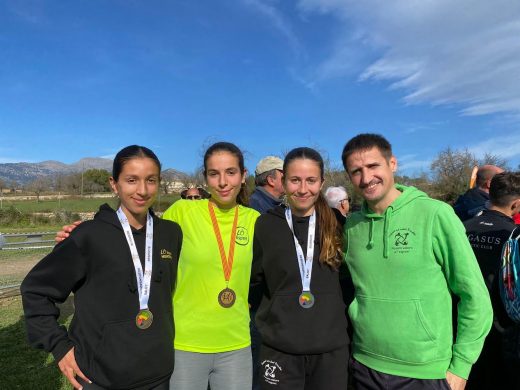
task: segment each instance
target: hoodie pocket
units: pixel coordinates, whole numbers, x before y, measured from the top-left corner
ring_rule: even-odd
[[[420,364],[436,360],[438,352],[437,341],[423,313],[420,299],[400,300],[382,299],[363,296],[357,296],[350,308],[349,313],[354,325],[356,349],[391,360],[400,361],[412,364]]]
[[[150,328],[143,330],[137,328],[134,320],[130,320],[105,324],[103,328],[103,335],[94,352],[90,367],[95,379],[105,387],[126,388],[131,388],[165,376],[173,370],[174,364],[173,333],[173,326],[169,325],[159,314],[155,319]]]

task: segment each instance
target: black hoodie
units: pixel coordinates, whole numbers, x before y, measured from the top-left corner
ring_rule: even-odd
[[[153,265],[149,308],[154,316],[152,325],[144,331],[136,327],[135,318],[139,310],[139,302],[135,272],[128,244],[116,213],[107,205],[103,205],[92,221],[84,222],[72,232],[70,237],[58,245],[28,273],[21,287],[28,337],[32,345],[52,353],[57,362],[74,346],[76,363],[85,375],[97,385],[110,389],[149,389],[167,380],[172,373],[174,365],[172,296],[182,239],[180,227],[175,223],[154,217]],[[59,310],[54,303],[64,301],[72,291],[74,293],[75,311],[69,330],[58,324]],[[145,232],[145,228],[132,231],[142,263],[144,260]]]
[[[302,291],[302,285],[293,236],[285,218],[285,208],[278,206],[261,215],[256,222],[254,235],[251,302],[254,307],[261,294],[261,301],[256,317],[256,324],[261,334],[263,343],[272,348],[291,354],[318,354],[332,351],[348,344],[347,322],[339,279],[339,272],[319,261],[320,249],[318,219],[317,217],[315,247],[310,290],[315,298],[314,306],[307,309],[300,307],[298,298]],[[305,254],[306,247],[309,217],[297,217],[293,215],[293,224],[296,235]]]

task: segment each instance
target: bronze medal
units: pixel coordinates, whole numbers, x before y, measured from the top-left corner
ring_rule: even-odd
[[[229,288],[225,288],[219,293],[218,297],[218,301],[221,306],[225,308],[228,308],[232,306],[235,302],[236,298],[236,294],[233,290]]]
[[[151,311],[147,309],[145,309],[139,311],[136,317],[136,326],[140,329],[144,330],[148,328],[152,325],[153,319],[153,315]]]

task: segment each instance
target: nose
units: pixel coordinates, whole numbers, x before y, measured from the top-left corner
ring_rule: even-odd
[[[363,185],[367,185],[371,182],[372,178],[371,175],[367,174],[369,173],[363,170],[362,172],[361,170],[361,184]]]
[[[218,184],[220,188],[225,188],[227,184],[226,176],[224,175],[219,175],[219,179]]]
[[[303,180],[300,182],[299,191],[301,193],[306,193],[307,191],[307,184],[305,180]]]
[[[146,195],[148,191],[147,184],[144,180],[143,181],[139,181],[137,188],[137,193],[142,196],[142,195]]]

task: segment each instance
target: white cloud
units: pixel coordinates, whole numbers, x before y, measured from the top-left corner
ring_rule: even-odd
[[[271,2],[263,0],[242,0],[243,4],[268,19],[272,26],[285,38],[293,52],[295,54],[299,56],[304,54],[303,48],[290,23],[284,16],[281,11],[276,8]]]
[[[397,156],[398,166],[398,172],[401,174],[413,175],[419,172],[428,172],[431,164],[431,160],[427,160],[421,159],[415,154],[407,154],[409,155]]]
[[[487,153],[498,156],[505,159],[511,159],[520,158],[520,131],[514,134],[492,138],[489,139],[469,147],[468,149],[471,153],[475,154],[477,158],[482,158]]]
[[[513,0],[497,0],[493,1],[477,0],[398,0],[394,1],[374,0],[357,1],[351,0],[300,0],[299,8],[307,14],[317,13],[334,15],[340,20],[344,28],[338,36],[333,53],[316,67],[316,80],[342,76],[352,72],[348,65],[356,62],[355,57],[360,48],[378,54],[377,59],[360,69],[360,81],[377,80],[390,82],[391,87],[405,91],[404,100],[410,104],[422,103],[455,105],[462,107],[461,112],[466,115],[478,115],[494,113],[520,113],[520,2]]]

